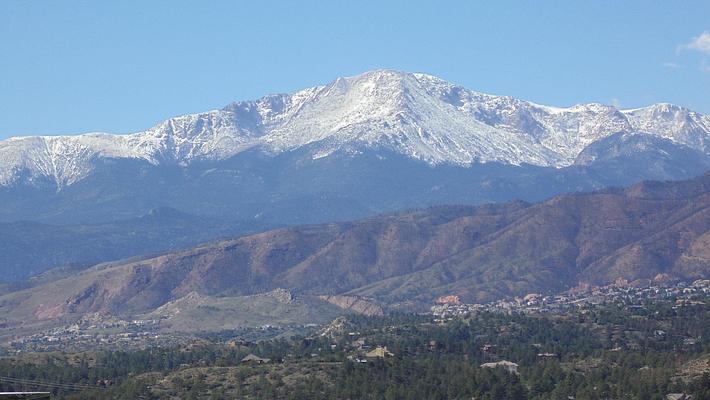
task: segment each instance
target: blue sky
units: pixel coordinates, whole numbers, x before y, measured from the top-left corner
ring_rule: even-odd
[[[0,3],[0,137],[36,134],[64,134],[98,131],[125,133],[144,129],[172,116],[222,107],[231,101],[257,98],[268,93],[293,91],[380,67],[429,73],[478,91],[508,95],[550,105],[565,106],[583,102],[615,103],[628,108],[659,102],[673,102],[710,114],[710,33],[710,1],[657,2],[649,1],[494,1],[277,1],[51,1],[5,0]]]

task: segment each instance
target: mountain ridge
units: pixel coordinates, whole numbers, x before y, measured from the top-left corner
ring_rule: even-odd
[[[664,138],[706,154],[710,151],[710,117],[678,106],[662,103],[632,110],[619,110],[612,106],[593,103],[564,108],[545,106],[518,99],[475,92],[430,75],[389,70],[375,70],[356,76],[338,79],[326,85],[309,88],[289,94],[266,95],[259,100],[234,102],[221,109],[171,118],[145,131],[124,135],[90,133],[74,136],[43,136],[10,138],[0,143],[0,185],[12,185],[25,179],[30,182],[48,178],[60,188],[80,181],[92,173],[96,159],[130,159],[143,160],[153,165],[177,164],[186,165],[199,160],[221,160],[236,156],[249,149],[257,148],[269,155],[315,145],[311,152],[311,158],[327,157],[337,151],[358,152],[368,148],[384,148],[431,165],[449,164],[463,166],[491,162],[515,165],[524,164],[558,168],[572,165],[579,154],[589,145],[616,133],[639,133]]]

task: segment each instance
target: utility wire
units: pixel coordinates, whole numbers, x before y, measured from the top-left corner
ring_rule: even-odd
[[[50,382],[10,377],[0,376],[0,382],[3,381],[10,383],[33,386],[31,385],[38,386],[49,387],[61,389],[79,390],[90,389],[102,389],[101,387],[90,385],[82,384],[62,383]]]
[[[4,381],[7,383],[25,386],[36,386],[54,388],[58,389],[79,390],[90,389],[95,387],[87,386],[76,386],[69,384],[54,383],[48,382],[29,381],[0,378],[0,382]]]

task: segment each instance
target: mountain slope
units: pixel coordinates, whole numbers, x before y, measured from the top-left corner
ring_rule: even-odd
[[[263,225],[292,225],[356,219],[380,213],[452,203],[477,204],[515,200],[539,201],[564,192],[597,190],[604,187],[628,185],[646,179],[687,179],[710,169],[710,159],[697,151],[657,138],[664,147],[633,148],[634,142],[621,141],[612,145],[621,149],[616,157],[599,157],[588,164],[558,169],[550,167],[518,166],[495,163],[478,164],[467,167],[446,164],[432,166],[389,151],[382,150],[355,154],[339,151],[327,157],[311,159],[309,147],[270,156],[253,149],[227,160],[196,162],[187,166],[153,166],[144,161],[124,159],[101,160],[90,176],[58,191],[52,185],[0,187],[0,221],[30,220],[53,224],[95,224],[139,217],[157,208],[168,207],[190,214],[253,223],[252,231]]]
[[[659,183],[645,182],[629,188],[560,196],[538,204],[513,203],[475,207],[442,207],[372,218],[356,222],[281,229],[212,244],[149,259],[100,265],[71,277],[0,297],[0,308],[9,320],[72,318],[90,312],[133,315],[147,312],[192,293],[213,296],[244,296],[284,287],[301,295],[345,294],[370,297],[380,302],[401,307],[415,307],[427,304],[440,295],[458,295],[465,301],[480,301],[531,292],[560,291],[582,284],[604,284],[621,277],[631,280],[676,279],[693,279],[710,276],[710,254],[708,250],[710,219],[710,173],[691,181]]]
[[[51,225],[29,221],[23,221],[0,223],[0,263],[3,281],[18,281],[56,267],[84,268],[103,262],[131,257],[152,255],[167,251],[193,246],[222,237],[228,237],[249,232],[242,223],[213,220],[182,213],[168,208],[155,209],[143,216],[109,223],[95,224]],[[250,222],[249,227],[254,229],[254,222]]]

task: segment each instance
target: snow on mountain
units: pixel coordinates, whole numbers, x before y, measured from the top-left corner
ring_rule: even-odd
[[[710,116],[705,116],[682,107],[666,103],[662,103],[643,108],[622,111],[637,130],[666,138],[706,153],[710,152]]]
[[[75,182],[85,177],[92,169],[92,160],[96,157],[141,157],[140,149],[131,146],[128,136],[118,136],[99,133],[91,133],[82,135],[72,136],[24,137],[13,138],[0,142],[0,184],[9,184],[18,178],[19,174],[26,173],[30,180],[43,177],[53,178],[59,185],[67,185]]]
[[[431,164],[455,164],[464,166],[493,161],[515,165],[526,164],[557,167],[569,166],[588,145],[617,133],[640,132],[669,139],[705,153],[710,153],[710,117],[674,105],[660,104],[633,110],[619,110],[612,106],[599,104],[584,104],[566,108],[544,106],[509,97],[478,93],[425,74],[413,74],[390,70],[377,70],[357,76],[338,79],[328,85],[315,87],[290,94],[269,95],[255,101],[234,102],[223,109],[173,118],[145,131],[127,135],[113,135],[98,133],[70,136],[13,138],[0,142],[0,184],[9,185],[24,176],[31,178],[48,177],[60,186],[69,185],[82,179],[91,172],[94,160],[101,157],[142,159],[156,165],[167,163],[187,164],[198,159],[226,159],[252,147],[275,154],[309,145],[315,146],[314,158],[327,156],[337,150],[362,151],[369,148],[385,148]]]

